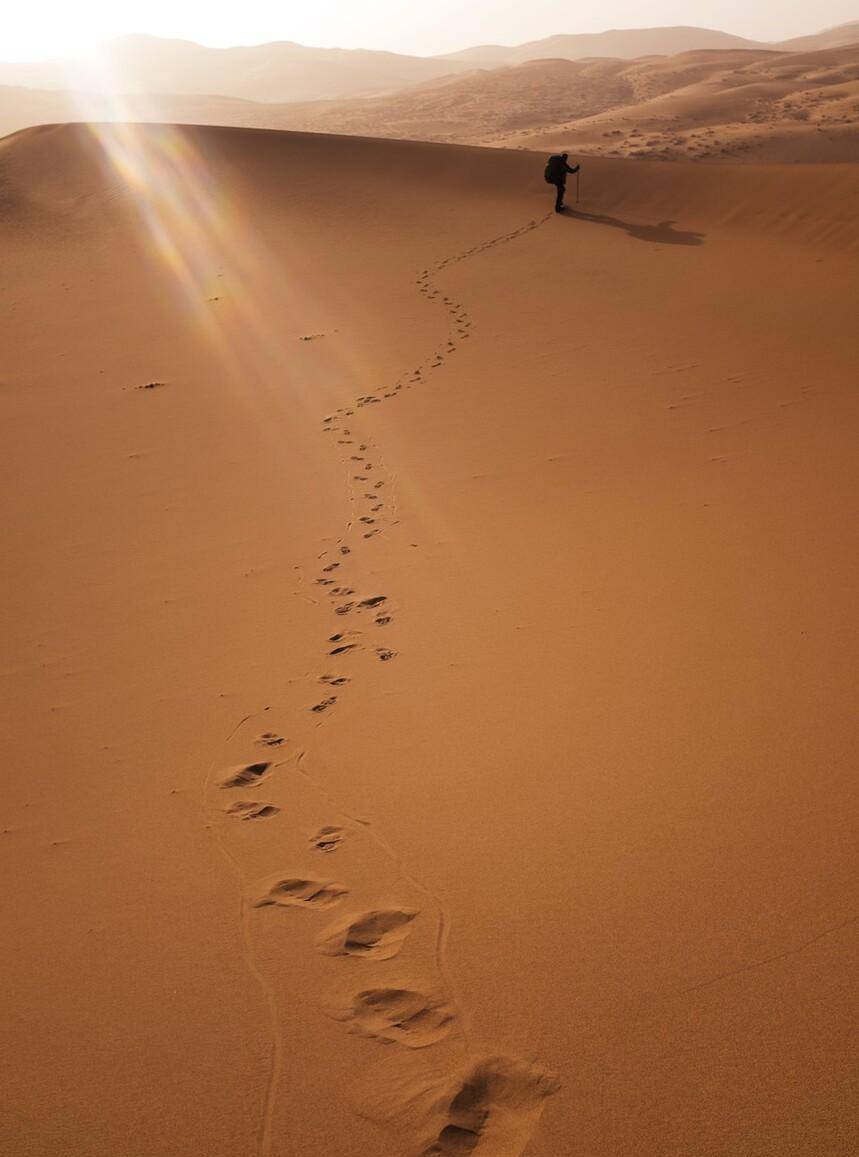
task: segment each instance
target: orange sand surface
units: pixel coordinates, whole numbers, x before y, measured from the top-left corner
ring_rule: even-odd
[[[854,670],[857,166],[717,166],[597,159],[586,164],[580,212],[556,217],[534,153],[214,128],[64,126],[28,130],[0,142],[0,387],[3,487],[3,701],[8,731],[2,813],[4,968],[4,1157],[341,1157],[476,1153],[480,1157],[843,1157],[855,1153],[856,757],[850,685]]]

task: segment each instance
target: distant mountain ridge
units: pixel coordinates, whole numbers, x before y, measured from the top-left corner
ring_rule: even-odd
[[[781,43],[780,48],[786,51],[804,52],[843,47],[859,42],[859,20],[828,29],[813,35],[790,39]]]
[[[246,47],[210,48],[189,41],[134,35],[108,41],[101,49],[102,63],[121,80],[121,91],[161,94],[213,94],[258,101],[284,102],[323,99],[341,99],[395,90],[465,69],[440,58],[415,57],[380,51],[313,48],[285,41]],[[85,74],[71,62],[55,61],[40,63],[0,63],[0,84],[49,90],[80,88]]]
[[[557,59],[576,60],[594,57],[606,57],[616,59],[633,59],[653,55],[669,55],[705,49],[746,49],[753,50],[770,49],[772,45],[709,29],[680,26],[675,27],[617,30],[586,34],[561,34],[513,47],[490,45],[467,49],[449,55],[445,58],[455,63],[465,62],[478,67],[488,67],[517,64],[536,59]]]
[[[109,41],[102,48],[102,61],[122,92],[203,96],[208,94],[254,101],[279,103],[350,99],[391,93],[480,68],[494,68],[543,59],[578,60],[595,56],[626,60],[704,50],[792,51],[802,52],[859,42],[859,21],[781,44],[765,44],[711,29],[680,27],[615,30],[592,34],[558,35],[512,47],[494,45],[480,46],[441,56],[421,57],[380,51],[315,48],[285,41],[245,47],[209,48],[189,41],[134,34]],[[72,90],[86,87],[86,76],[68,60],[37,63],[0,63],[0,85],[45,90]]]

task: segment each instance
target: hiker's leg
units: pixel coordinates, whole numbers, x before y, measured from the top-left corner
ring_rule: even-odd
[[[565,192],[565,184],[562,182],[558,182],[556,186],[557,193],[556,196],[555,208],[556,212],[560,212],[563,207],[564,196]]]

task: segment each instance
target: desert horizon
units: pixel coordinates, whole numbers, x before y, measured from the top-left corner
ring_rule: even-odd
[[[2,1157],[294,1157],[439,1157],[677,1157],[851,1157],[855,1151],[856,833],[855,639],[859,24],[766,47],[678,43],[677,51],[571,58],[474,52],[361,64],[349,77],[329,55],[289,63],[270,46],[230,73],[231,91],[205,91],[215,50],[173,52],[149,35],[147,63],[102,59],[102,88],[74,91],[0,63],[0,397],[3,437],[3,694],[7,768],[3,804],[6,1111],[0,1133]],[[450,13],[439,10],[425,36],[451,37]],[[309,82],[342,95],[284,100]]]
[[[859,153],[859,21],[788,41],[765,44],[706,29],[664,28],[554,37],[513,48],[483,47],[437,57],[413,57],[370,51],[345,52],[278,43],[220,50],[151,36],[125,36],[103,46],[97,63],[0,64],[0,135],[41,124],[101,121],[221,125],[556,151],[574,149],[588,156],[618,156],[665,160],[785,162],[852,162]]]

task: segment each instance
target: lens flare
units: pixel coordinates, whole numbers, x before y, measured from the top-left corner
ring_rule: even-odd
[[[294,326],[319,312],[310,292],[289,270],[290,229],[284,224],[274,245],[255,228],[234,190],[239,175],[220,154],[211,161],[201,147],[204,130],[165,124],[160,118],[157,98],[134,91],[136,84],[123,66],[121,77],[108,57],[100,55],[76,63],[69,81],[100,162],[118,179],[123,196],[129,196],[140,221],[142,248],[147,255],[156,255],[178,295],[179,308],[205,337],[219,361],[249,397],[284,407],[296,401],[307,406],[312,381],[305,381],[303,390],[289,376],[295,373]]]

